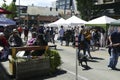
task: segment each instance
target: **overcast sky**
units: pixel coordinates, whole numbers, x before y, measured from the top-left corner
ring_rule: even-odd
[[[55,0],[20,0],[20,4],[23,5],[27,5],[25,6],[34,4],[36,6],[40,6],[47,7],[51,6],[51,2],[57,1]],[[6,4],[10,4],[12,0],[6,0]],[[2,1],[4,0],[0,0],[0,7],[1,5],[1,4],[5,3]],[[19,0],[16,0],[16,4],[18,5],[19,4]]]

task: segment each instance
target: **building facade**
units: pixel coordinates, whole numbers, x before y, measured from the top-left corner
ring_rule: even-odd
[[[56,3],[56,7],[60,9],[66,9],[71,10],[69,9],[77,10],[76,4],[76,0],[57,0]]]
[[[120,0],[93,0],[94,3],[94,7],[95,5],[96,9],[99,9],[99,12],[96,13],[99,13],[92,16],[94,17],[98,17],[103,15],[112,16],[112,17],[117,15],[117,17],[119,13],[118,4],[120,1]],[[57,0],[56,3],[56,7],[60,9],[64,9],[64,14],[66,14],[66,10],[72,10],[73,10],[73,11],[71,11],[71,15],[72,13],[74,11],[77,11],[77,7],[76,0]],[[72,6],[71,4],[72,2]]]
[[[101,10],[97,13],[99,14],[96,14],[96,16],[100,16],[105,15],[118,19],[120,18],[120,7],[119,9],[120,5],[120,0],[96,0],[94,7],[96,7],[96,9],[100,9]],[[96,3],[97,3],[97,4],[96,5]]]
[[[49,23],[53,22],[57,20],[62,17],[64,18],[64,10],[62,9],[58,9],[51,7],[47,7],[33,6],[21,6],[23,5],[19,6],[21,7],[17,6],[19,12],[19,7],[20,9],[20,19],[21,23],[20,21],[21,24],[30,25],[31,26],[33,24],[37,25]],[[71,10],[66,10],[66,14],[67,16],[66,15],[67,18],[71,16]]]

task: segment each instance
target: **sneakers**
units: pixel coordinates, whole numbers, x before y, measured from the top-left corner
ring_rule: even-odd
[[[115,67],[113,67],[109,65],[107,66],[113,70],[117,70],[117,68]]]

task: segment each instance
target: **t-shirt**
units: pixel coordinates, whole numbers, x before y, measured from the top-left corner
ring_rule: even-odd
[[[113,44],[118,43],[120,43],[120,33],[118,32],[113,32],[111,35],[111,39]]]
[[[118,43],[120,43],[120,32],[113,32],[111,35],[111,40],[113,44]],[[118,46],[116,47],[113,48],[120,52],[120,46]]]
[[[22,27],[18,27],[18,31],[21,32],[23,31]]]
[[[61,38],[62,37],[64,36],[64,29],[60,29],[59,33]]]

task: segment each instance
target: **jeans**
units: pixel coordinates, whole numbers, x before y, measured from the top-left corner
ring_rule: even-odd
[[[60,40],[62,46],[63,44],[63,37],[60,37]]]
[[[90,44],[88,42],[84,41],[82,42],[84,46],[85,47],[81,50],[83,50],[83,53],[85,56],[87,51],[90,58],[92,57],[90,53]],[[79,53],[81,49],[79,47]]]
[[[119,52],[116,50],[112,48],[111,49],[111,55],[109,61],[108,67],[115,68],[117,64],[119,55],[120,52]]]

